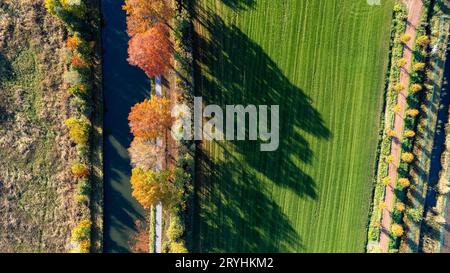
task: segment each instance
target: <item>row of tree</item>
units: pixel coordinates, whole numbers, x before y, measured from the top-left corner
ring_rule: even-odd
[[[92,105],[93,77],[93,69],[94,48],[95,44],[92,40],[93,35],[88,22],[90,17],[89,2],[82,0],[75,1],[63,0],[45,0],[45,5],[49,13],[59,18],[65,25],[69,34],[66,43],[66,71],[64,75],[64,83],[68,86],[67,91],[70,95],[71,115],[65,122],[69,135],[71,141],[76,145],[77,155],[77,159],[73,162],[70,170],[74,178],[77,182],[74,197],[80,217],[77,225],[73,228],[71,238],[71,251],[85,253],[90,252],[91,248],[91,229],[92,225],[90,207],[91,185],[91,173],[92,169],[90,155],[91,148],[90,141],[92,129],[91,122],[92,111],[90,105]]]
[[[129,125],[134,138],[129,148],[129,152],[133,169],[131,179],[132,195],[144,208],[149,209],[161,203],[165,209],[174,211],[184,202],[185,190],[185,182],[191,178],[179,165],[167,166],[166,159],[168,155],[167,138],[173,123],[170,100],[164,97],[154,96],[133,106],[129,115]],[[173,48],[169,23],[174,17],[175,11],[172,5],[174,1],[170,0],[126,0],[123,8],[127,14],[127,32],[130,37],[128,52],[129,56],[128,60],[130,64],[140,68],[151,78],[166,74],[172,65],[173,55]],[[176,214],[172,212],[173,216],[171,220],[167,235],[168,241],[167,252],[187,252],[184,242],[181,238],[184,232],[184,228]]]
[[[170,38],[168,23],[174,14],[171,0],[126,0],[125,4],[123,8],[127,14],[127,32],[130,37],[128,52],[129,54],[129,63],[140,68],[151,78],[156,76],[165,74],[169,68],[171,63],[173,47]]]

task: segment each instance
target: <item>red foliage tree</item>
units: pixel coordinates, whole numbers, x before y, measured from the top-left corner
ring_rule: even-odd
[[[128,60],[130,64],[137,66],[143,70],[149,77],[153,77],[164,74],[170,66],[172,53],[172,44],[170,40],[169,29],[165,24],[159,23],[154,27],[147,31],[147,32],[135,35],[129,42],[129,46],[128,50],[129,56]]]

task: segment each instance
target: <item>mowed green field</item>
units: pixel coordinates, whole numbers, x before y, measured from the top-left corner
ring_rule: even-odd
[[[365,248],[367,222],[370,208],[379,124],[383,98],[384,80],[388,59],[390,24],[394,0],[381,1],[382,6],[371,6],[364,0],[198,0],[196,4],[197,57],[196,80],[196,92],[203,97],[205,104],[280,105],[280,148],[275,152],[260,152],[257,142],[204,141],[198,153],[196,188],[196,207],[194,212],[193,247],[195,251],[212,252],[363,252]]]

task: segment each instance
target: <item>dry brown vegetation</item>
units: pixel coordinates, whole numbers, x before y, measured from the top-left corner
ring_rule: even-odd
[[[64,71],[64,45],[66,34],[59,20],[47,13],[41,0],[0,0],[0,216],[0,252],[67,252],[71,228],[75,225],[78,213],[73,196],[75,182],[70,173],[70,163],[75,157],[75,150],[70,148],[70,144],[64,124],[64,120],[69,117],[70,108],[67,95],[61,77]]]

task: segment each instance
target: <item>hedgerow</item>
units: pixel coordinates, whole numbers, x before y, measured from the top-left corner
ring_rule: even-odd
[[[407,195],[410,188],[414,188],[413,191],[416,191],[417,182],[411,174],[417,164],[417,157],[414,148],[417,137],[417,132],[422,133],[421,129],[418,123],[420,116],[420,112],[416,112],[421,106],[424,96],[423,92],[426,78],[425,68],[428,61],[428,43],[425,41],[430,40],[426,34],[426,28],[428,20],[428,7],[426,2],[425,8],[419,25],[416,30],[417,34],[414,42],[412,63],[410,75],[410,81],[408,89],[407,104],[407,110],[404,119],[404,128],[401,149],[401,160],[398,170],[398,176],[395,191],[395,198],[397,202],[401,202],[406,205],[406,209],[401,211],[394,207],[394,213],[399,216],[393,218],[391,226],[401,226],[404,231],[400,236],[391,230],[391,237],[390,250],[395,250],[399,249],[401,240],[405,240],[412,225],[416,225],[422,221],[423,211],[422,203],[417,207]]]
[[[193,66],[192,35],[192,21],[187,6],[186,1],[180,0],[178,3],[177,13],[175,17],[173,30],[174,44],[174,66],[176,73],[176,88],[180,94],[178,104],[183,104],[193,109],[194,93]],[[193,141],[185,140],[178,141],[178,156],[176,163],[179,173],[179,178],[184,185],[184,199],[176,211],[177,215],[173,217],[181,230],[185,231],[176,239],[170,240],[170,252],[177,253],[183,253],[187,251],[191,245],[191,241],[187,241],[183,238],[192,238],[193,212],[193,187],[195,164],[194,156],[195,156],[196,145]]]
[[[406,31],[406,8],[401,4],[397,4],[394,9],[393,19],[391,29],[391,46],[389,71],[387,77],[385,97],[385,110],[383,118],[381,122],[380,143],[378,153],[378,162],[372,208],[368,230],[368,244],[367,251],[372,252],[377,252],[378,250],[381,223],[382,211],[380,207],[384,200],[386,186],[382,180],[388,176],[389,163],[392,159],[390,154],[392,138],[393,126],[395,115],[393,110],[397,103],[398,92],[393,91],[395,87],[398,83],[400,78],[400,66],[397,65],[403,57],[403,51],[404,47],[400,40],[400,36]]]
[[[85,253],[90,252],[91,246],[90,234],[92,223],[89,219],[92,217],[89,206],[91,190],[91,174],[92,164],[90,159],[92,127],[91,124],[92,112],[91,108],[92,102],[92,91],[94,78],[92,66],[94,55],[95,54],[93,49],[95,44],[91,39],[95,30],[90,27],[89,7],[93,4],[86,0],[45,0],[45,5],[49,13],[57,17],[64,22],[69,35],[66,45],[66,71],[63,76],[64,82],[68,86],[67,91],[70,96],[70,108],[72,115],[65,123],[71,139],[76,145],[78,161],[72,165],[71,172],[77,180],[76,188],[74,198],[79,205],[81,219],[76,227],[72,231],[71,241],[73,245],[72,251]]]

